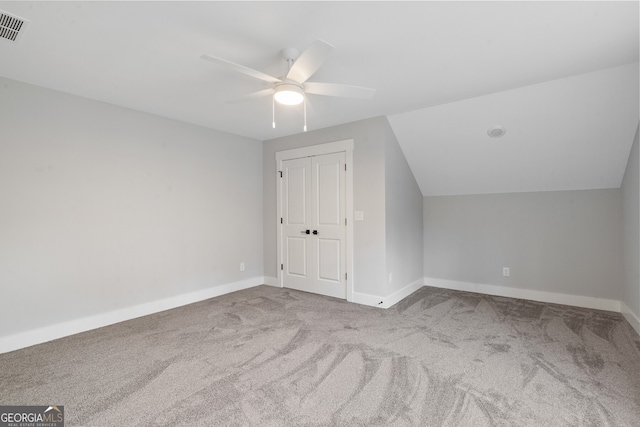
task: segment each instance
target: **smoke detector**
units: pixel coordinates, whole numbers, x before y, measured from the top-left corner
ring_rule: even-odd
[[[490,137],[495,138],[501,137],[506,133],[506,129],[504,126],[498,125],[499,126],[494,126],[488,129],[487,133]]]
[[[26,20],[10,14],[4,11],[0,11],[0,39],[8,40],[14,42],[18,41],[22,31],[23,31],[27,22]]]

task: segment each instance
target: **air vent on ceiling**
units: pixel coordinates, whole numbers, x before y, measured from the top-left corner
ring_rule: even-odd
[[[499,125],[488,129],[487,133],[490,137],[495,138],[502,137],[506,132],[506,128],[503,126]]]
[[[23,30],[26,22],[24,19],[14,16],[0,10],[0,39],[6,39],[12,41],[17,41],[19,37],[21,29]]]

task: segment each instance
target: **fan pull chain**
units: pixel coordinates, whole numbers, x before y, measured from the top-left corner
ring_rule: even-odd
[[[275,130],[276,127],[275,120],[275,97],[272,97],[272,126]]]
[[[304,124],[303,131],[306,132],[307,132],[307,107],[306,96],[303,95],[304,109]]]

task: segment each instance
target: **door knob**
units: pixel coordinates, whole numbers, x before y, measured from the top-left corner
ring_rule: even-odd
[[[318,231],[317,230],[313,230],[313,234],[316,235],[318,235]]]
[[[310,234],[310,230],[303,230],[299,232],[302,234],[308,234],[306,235]]]

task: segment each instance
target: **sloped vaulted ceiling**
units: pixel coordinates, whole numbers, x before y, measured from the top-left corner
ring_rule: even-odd
[[[638,63],[622,66],[496,93],[447,104],[391,116],[389,120],[424,195],[441,195],[612,188],[620,187],[638,121]],[[502,137],[492,138],[487,131],[496,126],[502,126],[506,131]]]

